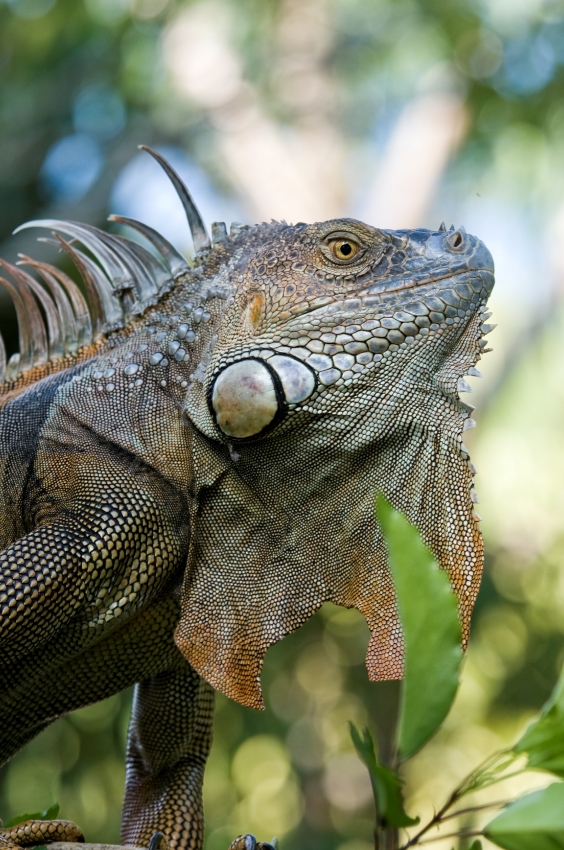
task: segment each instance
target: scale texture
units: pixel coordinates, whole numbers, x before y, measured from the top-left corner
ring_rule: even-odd
[[[82,272],[90,310],[77,286],[53,266],[23,258],[41,274],[41,283],[18,266],[3,265],[18,312],[21,352],[2,365],[0,394],[0,762],[5,762],[56,718],[136,684],[128,747],[122,842],[147,847],[154,832],[163,832],[173,850],[203,846],[202,779],[211,741],[214,688],[250,707],[263,707],[259,675],[267,648],[301,625],[326,601],[361,610],[372,632],[366,663],[372,680],[402,677],[402,637],[384,542],[374,514],[374,494],[381,491],[423,534],[458,595],[465,644],[484,559],[471,464],[461,436],[473,423],[470,406],[458,398],[485,347],[484,309],[493,285],[493,262],[483,243],[461,230],[386,231],[346,218],[312,225],[276,223],[231,228],[214,225],[214,243],[196,228],[194,265],[190,265],[154,231],[132,222],[154,246],[151,252],[124,238],[68,222],[34,223],[49,228]],[[78,835],[63,822],[0,830],[0,847],[26,846]]]

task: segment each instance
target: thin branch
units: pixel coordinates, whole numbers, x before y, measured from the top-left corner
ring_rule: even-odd
[[[473,831],[460,831],[447,834],[425,839],[419,843],[422,845],[426,844],[430,844],[437,841],[445,840],[450,838],[463,837],[478,837],[483,835],[483,831],[475,830]]]
[[[116,845],[101,843],[88,843],[66,842],[52,842],[45,845],[48,850],[145,850],[145,848],[141,848],[135,845]]]
[[[425,826],[414,836],[407,841],[399,850],[405,850],[418,844],[425,843],[420,840],[430,829],[439,825],[445,818],[446,812],[465,794],[477,789],[476,783],[483,774],[498,761],[503,757],[507,757],[511,752],[510,750],[503,750],[495,753],[483,762],[458,785],[450,795],[445,803]],[[494,784],[491,781],[487,784]]]
[[[493,808],[495,808],[507,805],[511,801],[507,800],[502,801],[497,801],[492,803],[479,805],[470,807],[464,809],[460,809],[450,814],[446,815],[442,818],[443,822],[447,820],[452,819],[465,814],[477,812]]]

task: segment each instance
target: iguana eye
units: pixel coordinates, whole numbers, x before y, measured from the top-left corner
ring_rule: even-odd
[[[342,238],[329,241],[329,247],[334,257],[339,260],[349,260],[355,257],[360,250],[360,246],[354,241],[350,239],[345,239]]]

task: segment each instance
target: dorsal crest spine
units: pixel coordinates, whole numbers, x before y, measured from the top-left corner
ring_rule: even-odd
[[[34,220],[21,225],[15,232],[34,227],[49,229],[52,237],[38,239],[52,244],[67,253],[80,273],[87,296],[86,300],[75,282],[55,266],[21,255],[17,266],[0,261],[9,278],[0,276],[0,283],[8,290],[15,304],[19,330],[19,352],[7,360],[4,342],[0,335],[0,381],[13,380],[26,371],[48,364],[53,366],[83,348],[102,341],[106,335],[127,325],[129,321],[154,306],[173,286],[175,280],[190,271],[192,265],[162,235],[148,226],[133,219],[112,215],[109,220],[133,228],[150,243],[156,254],[127,237],[107,233],[91,225],[53,219]],[[146,146],[140,146],[158,162],[172,181],[185,210],[197,255],[211,250],[211,242],[201,216],[180,177],[163,157]],[[22,269],[21,265],[30,266],[38,272],[44,284]],[[88,252],[80,249],[81,244]]]

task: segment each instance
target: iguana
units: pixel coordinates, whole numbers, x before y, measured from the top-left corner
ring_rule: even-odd
[[[169,174],[185,207],[196,252],[190,264],[167,240],[143,223],[113,215],[112,221],[137,230],[137,242],[75,222],[44,220],[22,226],[47,228],[80,270],[89,305],[75,283],[55,266],[22,257],[18,266],[2,261],[3,283],[15,300],[21,351],[8,361],[0,349],[0,502],[0,760],[2,764],[56,718],[136,684],[128,741],[122,842],[146,847],[154,833],[163,833],[174,850],[202,847],[201,785],[211,741],[214,688],[247,706],[263,708],[259,677],[266,648],[299,627],[326,601],[361,610],[371,630],[366,666],[373,681],[402,676],[402,635],[383,539],[374,515],[374,494],[379,490],[418,527],[458,594],[464,642],[484,560],[471,463],[461,435],[472,425],[472,407],[458,399],[486,346],[485,305],[493,286],[493,261],[483,242],[459,229],[389,231],[346,218],[312,224],[275,222],[249,226],[212,224],[213,244],[185,185],[161,156],[149,150]],[[7,848],[81,836],[79,829],[68,822],[38,822],[0,831],[0,844]],[[249,835],[235,846],[254,847]],[[43,283],[23,268],[35,268]]]

